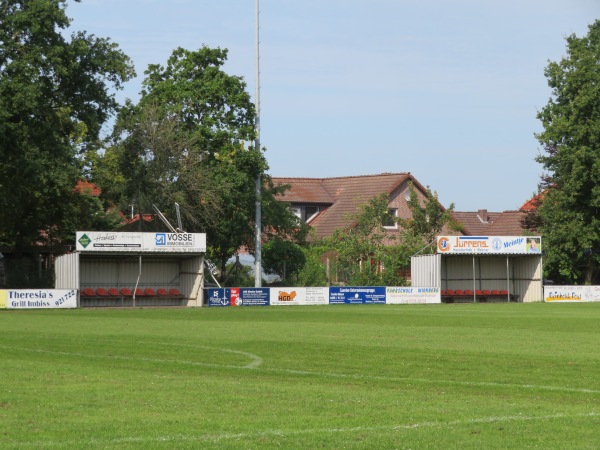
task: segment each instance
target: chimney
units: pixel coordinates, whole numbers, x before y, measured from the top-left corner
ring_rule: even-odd
[[[488,214],[487,209],[480,209],[478,212],[478,216],[481,222],[483,223],[487,223],[489,222],[489,218]]]

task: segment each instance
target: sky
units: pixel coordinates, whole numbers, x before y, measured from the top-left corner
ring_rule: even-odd
[[[590,24],[600,17],[600,1],[594,0],[378,0],[260,0],[260,105],[261,141],[273,177],[302,177],[317,178],[365,175],[392,172],[410,172],[423,185],[436,192],[443,206],[454,204],[457,211],[495,211],[515,210],[536,193],[543,169],[534,159],[544,150],[533,135],[543,130],[536,116],[552,96],[543,72],[549,61],[559,61],[566,53],[566,36],[586,36]],[[228,60],[223,69],[229,74],[243,77],[254,100],[256,96],[256,0],[84,0],[67,4],[67,15],[73,19],[72,28],[112,39],[133,61],[138,76],[116,95],[119,100],[138,100],[144,73],[149,64],[165,64],[175,47],[196,50],[203,45],[228,49]]]

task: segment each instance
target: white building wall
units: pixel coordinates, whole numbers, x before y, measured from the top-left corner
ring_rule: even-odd
[[[204,258],[201,256],[180,261],[180,281],[181,291],[188,300],[188,306],[202,306],[203,296],[204,278],[203,266],[204,268]]]
[[[431,255],[425,255],[413,256],[411,259],[411,286],[416,287],[441,287],[441,254],[433,254]]]
[[[522,302],[530,302],[543,301],[543,273],[542,269],[543,265],[541,255],[534,257],[520,258],[515,260],[515,292],[519,293]]]
[[[79,281],[80,277],[79,264],[79,253],[64,254],[56,258],[55,265],[55,289],[79,289],[80,284]]]

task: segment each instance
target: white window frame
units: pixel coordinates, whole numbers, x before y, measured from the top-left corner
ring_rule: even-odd
[[[397,218],[398,216],[398,208],[388,208],[388,214],[392,217]],[[398,225],[396,220],[393,225],[383,225],[383,228],[389,230],[398,229]]]

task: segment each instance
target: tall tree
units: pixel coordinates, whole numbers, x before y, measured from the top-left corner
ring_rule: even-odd
[[[78,154],[89,144],[97,140],[102,125],[117,106],[112,89],[119,89],[134,73],[130,60],[109,40],[78,32],[72,34],[69,41],[62,33],[71,23],[65,12],[66,0],[3,0],[0,4],[0,165],[0,242],[14,248],[17,254],[29,252],[39,242],[52,242],[77,228],[78,201],[74,201],[76,181],[81,175]]]
[[[122,159],[122,169],[128,181],[127,190],[130,198],[135,200],[141,210],[149,211],[153,202],[166,211],[175,201],[181,205],[187,231],[206,232],[210,257],[217,259],[224,274],[226,261],[243,245],[252,251],[254,243],[255,179],[263,173],[264,185],[262,196],[264,230],[275,233],[292,233],[298,228],[292,213],[273,199],[280,189],[274,187],[269,177],[264,174],[268,167],[262,151],[244,145],[254,139],[254,107],[242,78],[225,73],[222,69],[227,57],[227,50],[203,47],[196,51],[177,48],[164,66],[151,64],[146,72],[141,99],[137,105],[129,104],[120,115],[115,132]]]
[[[567,45],[566,54],[559,62],[550,62],[544,71],[552,92],[548,103],[537,115],[545,131],[535,135],[546,151],[537,158],[547,172],[542,181],[545,192],[539,210],[541,222],[540,230],[544,238],[545,265],[547,275],[561,282],[580,283],[590,283],[598,281],[600,257],[600,20],[590,25],[587,36],[579,38],[574,34],[566,38]]]

